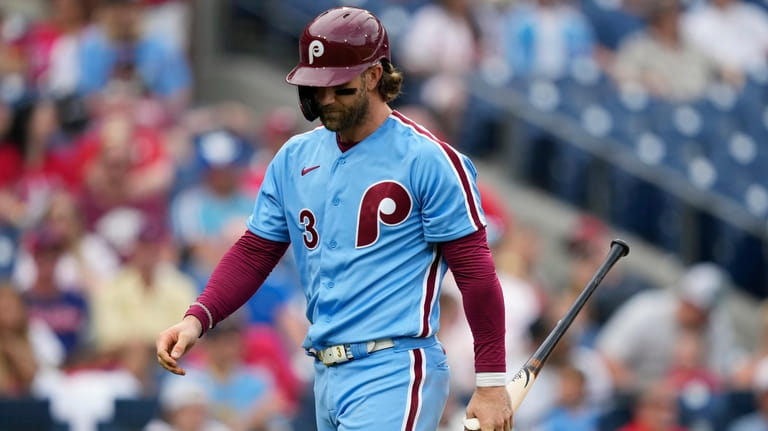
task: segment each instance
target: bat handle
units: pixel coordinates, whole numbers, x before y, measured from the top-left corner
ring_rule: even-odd
[[[513,412],[517,411],[531,387],[536,378],[537,372],[534,368],[527,364],[519,370],[505,388],[508,395]],[[480,421],[476,418],[464,418],[464,425],[465,429],[472,431],[480,430]]]

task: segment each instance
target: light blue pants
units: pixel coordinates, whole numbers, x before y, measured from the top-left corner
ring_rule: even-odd
[[[434,337],[427,339],[404,338],[395,340],[395,347],[373,353],[369,356],[329,367],[316,360],[314,389],[318,431],[434,431],[438,426],[449,392],[449,372],[445,354],[439,342]]]

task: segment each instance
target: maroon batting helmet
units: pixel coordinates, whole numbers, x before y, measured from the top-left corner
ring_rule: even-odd
[[[299,62],[285,78],[288,83],[299,86],[299,94],[302,110],[306,118],[311,121],[317,117],[313,90],[302,87],[330,87],[346,83],[382,59],[390,60],[390,48],[386,30],[378,18],[368,10],[351,7],[339,7],[324,12],[311,21],[304,29],[299,42]]]

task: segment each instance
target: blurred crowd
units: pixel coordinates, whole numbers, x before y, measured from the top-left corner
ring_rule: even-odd
[[[555,79],[573,75],[588,80],[589,76],[604,73],[620,88],[641,89],[650,96],[678,102],[689,102],[704,97],[713,83],[722,84],[738,91],[752,74],[765,74],[768,54],[768,5],[761,1],[732,0],[455,0],[433,1],[415,10],[407,28],[395,35],[401,46],[396,52],[397,58],[411,80],[419,81],[406,95],[410,100],[417,100],[434,111],[447,127],[458,127],[455,120],[465,106],[467,78],[479,69],[493,75],[493,81],[502,82],[521,77]]]
[[[192,2],[180,0],[48,0],[46,15],[34,18],[0,10],[0,406],[4,429],[32,429],[13,401],[44,400],[42,416],[72,430],[143,428],[147,430],[313,430],[311,359],[299,348],[307,326],[302,293],[290,251],[247,306],[208,333],[184,364],[189,374],[183,377],[162,373],[155,360],[154,339],[159,332],[177,322],[200,291],[218,260],[243,231],[267,164],[287,138],[312,126],[299,120],[297,107],[275,107],[262,116],[240,102],[197,104],[191,58]],[[744,0],[716,0],[695,2],[599,0],[612,14],[601,25],[584,17],[587,4],[560,0],[502,1],[443,0],[414,2],[410,26],[393,32],[395,63],[407,73],[407,91],[397,108],[450,142],[462,142],[469,73],[481,69],[500,76],[558,76],[588,58],[621,85],[640,86],[652,94],[680,101],[699,97],[712,80],[733,87],[745,85],[747,74],[765,66],[768,49],[768,13]],[[725,307],[731,284],[721,267],[705,262],[691,266],[674,286],[658,286],[642,275],[618,267],[610,273],[551,358],[516,418],[517,430],[764,430],[768,428],[768,307],[760,310],[760,338],[743,344]],[[522,364],[591,277],[605,255],[612,228],[594,215],[582,215],[561,243],[567,260],[567,282],[561,286],[543,273],[538,232],[516,219],[503,196],[481,181],[481,196],[489,221],[488,234],[506,300],[509,377]],[[444,430],[458,430],[474,382],[471,337],[463,317],[459,293],[448,277],[441,300],[441,336],[453,371],[453,395],[445,411]],[[412,2],[390,0],[370,3],[401,7]]]

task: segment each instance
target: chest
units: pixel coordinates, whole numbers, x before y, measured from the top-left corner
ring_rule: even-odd
[[[382,234],[409,229],[418,223],[418,198],[411,176],[411,164],[407,159],[399,157],[387,157],[369,158],[363,154],[341,153],[337,155],[325,155],[317,154],[295,163],[296,172],[289,176],[288,186],[284,191],[284,206],[287,218],[294,234],[300,234],[310,239],[307,245],[311,249],[319,231],[359,248],[374,244]]]

